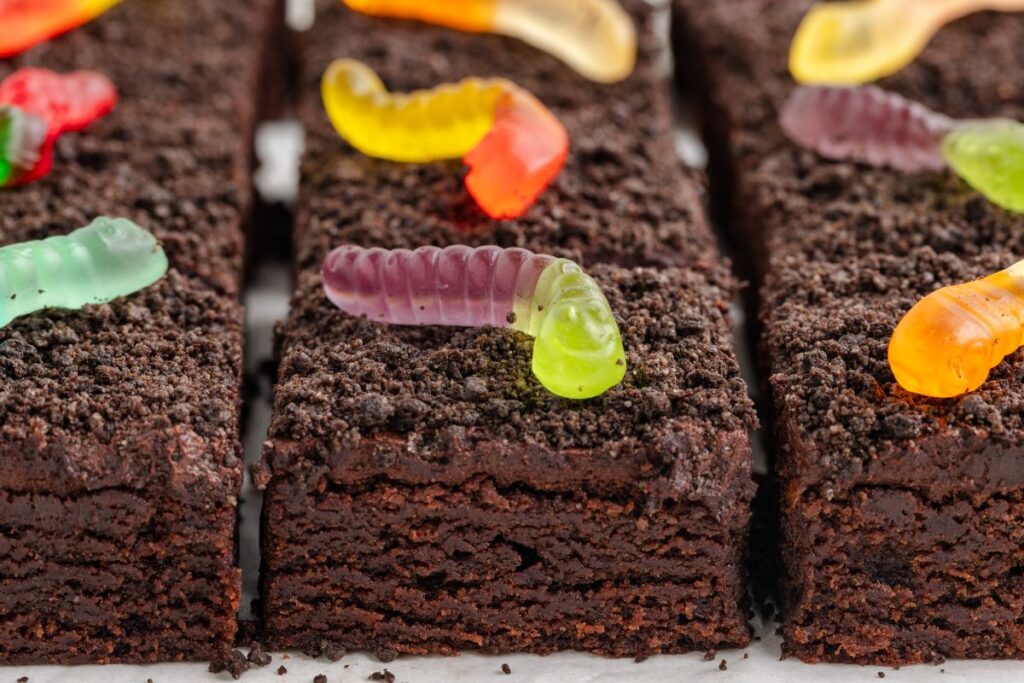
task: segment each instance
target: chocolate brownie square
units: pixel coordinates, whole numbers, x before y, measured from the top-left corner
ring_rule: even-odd
[[[53,172],[41,181],[1,192],[0,243],[5,244],[70,232],[100,215],[128,217],[156,233],[172,262],[167,277],[137,294],[79,311],[49,310],[16,320],[0,331],[0,664],[139,662],[209,658],[234,641],[240,584],[236,559],[236,504],[242,478],[239,415],[243,317],[238,300],[242,278],[243,228],[250,204],[249,151],[256,110],[255,79],[262,60],[261,36],[271,16],[268,2],[211,3],[132,0],[76,30],[0,65],[0,79],[22,65],[62,70],[96,69],[113,79],[121,96],[115,111],[83,132],[59,139]]]
[[[1020,258],[1024,220],[992,205],[947,171],[912,175],[822,159],[786,141],[777,123],[778,111],[794,85],[786,70],[789,42],[810,0],[710,2],[676,0],[674,33],[681,78],[703,110],[703,126],[712,157],[712,186],[759,278],[762,358],[770,389],[781,502],[784,651],[805,660],[892,664],[940,661],[943,657],[1018,658],[1024,656],[1024,435],[1021,355],[1016,353],[999,366],[980,390],[955,399],[937,400],[913,395],[898,387],[885,359],[890,334],[903,313],[929,291],[1001,269]],[[944,28],[915,62],[880,84],[954,117],[1024,116],[1024,90],[1014,77],[1023,64],[1024,17],[982,13]]]
[[[743,567],[751,494],[749,430],[755,420],[731,347],[728,308],[735,286],[704,222],[700,182],[681,168],[672,145],[667,91],[644,3],[630,3],[641,33],[641,61],[633,77],[612,87],[587,82],[553,58],[511,38],[460,33],[419,24],[366,18],[325,0],[305,41],[302,118],[307,130],[295,241],[298,284],[291,314],[281,331],[274,416],[260,477],[264,486],[262,602],[266,638],[276,647],[342,647],[428,653],[582,650],[624,656],[736,646],[749,642]],[[455,244],[517,246],[576,259],[603,286],[622,329],[629,368],[624,383],[596,399],[574,403],[547,393],[530,373],[530,339],[511,330],[389,327],[341,313],[324,298],[318,268],[330,248],[345,243],[389,248]],[[403,165],[366,158],[344,144],[330,126],[318,98],[320,74],[337,57],[355,57],[375,68],[392,90],[422,88],[474,75],[508,77],[537,94],[567,125],[573,145],[568,165],[534,207],[518,220],[491,222],[466,198],[458,163]]]

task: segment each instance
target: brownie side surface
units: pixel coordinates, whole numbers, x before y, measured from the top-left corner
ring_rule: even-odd
[[[171,269],[161,281],[133,295],[78,311],[47,310],[15,321],[0,331],[0,596],[0,661],[6,664],[124,662],[210,658],[234,639],[240,584],[235,558],[236,501],[241,482],[239,411],[243,318],[240,305],[243,229],[250,201],[250,135],[254,123],[256,70],[269,3],[137,2],[120,5],[93,22],[0,65],[0,79],[22,65],[58,70],[95,69],[112,78],[120,96],[115,111],[82,132],[59,139],[52,173],[41,181],[3,192],[0,243],[6,244],[70,232],[100,215],[125,216],[154,232],[168,253]]]
[[[671,142],[663,77],[655,70],[652,37],[644,30],[642,62],[634,78],[609,88],[584,81],[547,55],[507,38],[463,34],[416,24],[367,19],[325,2],[306,43],[303,116],[308,132],[296,237],[298,284],[289,320],[280,331],[281,366],[265,466],[263,607],[268,638],[277,645],[300,646],[332,639],[350,647],[450,654],[461,649],[546,652],[574,648],[617,655],[636,655],[743,644],[749,637],[743,609],[741,563],[752,490],[747,432],[754,418],[729,343],[728,303],[734,287],[702,216],[699,184],[679,167]],[[328,249],[346,242],[393,248],[460,243],[517,246],[576,258],[602,284],[621,323],[630,371],[623,385],[594,400],[574,403],[549,395],[529,372],[530,340],[507,329],[390,328],[344,315],[323,297],[317,269]],[[489,224],[465,196],[459,164],[396,165],[356,155],[331,129],[317,97],[319,74],[336,57],[353,57],[369,62],[395,91],[429,86],[471,75],[511,77],[553,108],[569,129],[574,150],[561,176],[522,219]]]
[[[1024,221],[992,205],[948,172],[911,175],[821,159],[786,142],[776,122],[777,111],[794,86],[785,71],[790,38],[809,2],[700,3],[677,0],[675,37],[679,59],[695,64],[700,78],[689,78],[705,110],[705,136],[717,161],[716,193],[730,205],[734,232],[748,240],[760,282],[762,362],[769,376],[782,498],[786,651],[807,660],[897,664],[953,657],[1024,657],[1020,567],[1024,565],[1020,529],[1024,507],[1024,442],[1018,353],[996,368],[980,391],[952,400],[930,400],[908,394],[897,385],[886,362],[887,340],[900,317],[917,300],[939,286],[971,279],[1007,266],[1018,258]],[[1009,75],[1020,68],[1024,19],[982,13],[944,28],[916,62],[880,84],[957,117],[1024,115],[1024,94]]]

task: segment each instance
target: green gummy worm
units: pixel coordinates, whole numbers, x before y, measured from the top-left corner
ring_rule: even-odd
[[[99,217],[90,224],[69,234],[0,247],[0,327],[7,326],[13,319],[47,308],[81,309],[84,305],[102,303],[139,291],[163,277],[169,266],[165,253],[153,235],[127,219]]]

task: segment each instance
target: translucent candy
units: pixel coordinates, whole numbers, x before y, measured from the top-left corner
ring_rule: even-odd
[[[10,57],[91,20],[118,4],[122,0],[0,0],[0,58]]]
[[[1024,260],[1007,269],[976,281],[941,288],[920,300],[899,322],[890,341],[888,352],[890,366],[899,384],[908,391],[936,398],[954,397],[976,389],[986,380],[990,370],[1021,345],[1024,328]]]
[[[97,119],[107,114],[115,105],[117,98],[115,86],[102,74],[86,71],[59,74],[45,69],[23,67],[0,82],[0,187],[24,184],[45,176],[52,168],[52,150],[57,137],[63,133],[81,130]]]
[[[1011,211],[1024,214],[1024,125],[1015,121],[1004,119],[994,119],[987,121],[969,121],[957,126],[943,141],[942,151],[951,166],[957,174],[994,203]]]
[[[798,82],[812,84],[855,85],[872,81],[898,71],[915,59],[938,30],[947,23],[971,13],[984,10],[1016,11],[1024,9],[1024,0],[858,0],[850,2],[826,2],[815,5],[803,19],[792,42],[789,60],[790,71]]]
[[[994,203],[1009,210],[1024,213],[1024,124],[1006,119],[956,121],[892,93],[887,93],[873,86],[844,87],[804,86],[795,91],[780,113],[780,126],[793,141],[828,158],[847,159],[878,166],[889,166],[905,172],[941,169],[947,165],[974,188]]]
[[[508,326],[535,337],[531,369],[543,386],[560,397],[582,399],[597,396],[621,381],[626,371],[624,351],[617,323],[599,286],[573,262],[516,248],[451,246],[446,248],[422,247],[414,251],[370,249],[349,245],[333,250],[324,261],[323,276],[326,295],[337,307],[354,316],[364,316],[373,321],[399,325]]]
[[[942,137],[953,127],[953,121],[916,103],[873,86],[855,88],[833,87],[800,87],[795,90],[781,112],[780,123],[785,133],[796,143],[831,159],[852,159],[877,166],[889,166],[905,172],[942,169],[947,165],[941,150]]]
[[[6,326],[15,318],[47,308],[79,309],[87,304],[103,303],[141,290],[163,277],[168,267],[167,257],[154,236],[129,220],[100,217],[87,226],[66,235],[0,247],[0,327]]]
[[[377,75],[367,65],[351,60],[337,60],[329,66],[322,80],[322,95],[327,112],[338,133],[355,148],[372,157],[415,163],[462,157],[469,169],[465,182],[468,190],[480,207],[492,218],[511,218],[523,214],[561,170],[568,153],[568,135],[558,119],[528,92],[506,80],[473,78],[427,90],[403,94],[389,94]]]
[[[516,37],[559,58],[585,77],[598,82],[616,82],[628,77],[635,67],[637,44],[635,27],[629,15],[613,0],[448,0],[431,2],[424,0],[342,0],[349,8],[370,15],[417,20],[472,32],[490,32]]]

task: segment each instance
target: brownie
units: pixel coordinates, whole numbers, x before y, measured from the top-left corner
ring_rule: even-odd
[[[785,68],[789,42],[810,0],[707,2],[676,0],[674,31],[680,77],[703,111],[703,128],[711,153],[712,189],[758,276],[762,361],[772,401],[771,420],[780,488],[784,652],[805,660],[889,664],[939,661],[943,658],[1024,658],[1024,436],[1024,368],[1017,353],[998,366],[980,390],[954,399],[936,400],[913,395],[898,387],[886,361],[887,342],[900,316],[929,291],[1003,268],[1020,258],[1024,220],[992,205],[948,171],[910,175],[820,158],[787,142],[776,122],[779,109],[794,86]],[[915,62],[880,85],[956,117],[1024,116],[1024,88],[1012,77],[1024,64],[1024,16],[978,14],[943,29]]]
[[[271,14],[268,2],[211,3],[132,0],[79,29],[0,65],[0,79],[20,66],[99,70],[115,81],[120,99],[115,111],[85,131],[59,139],[53,172],[41,181],[1,193],[0,244],[67,233],[101,215],[128,217],[156,233],[172,263],[165,278],[136,294],[79,311],[49,310],[16,320],[0,332],[0,664],[140,662],[208,658],[233,641],[241,584],[235,557],[236,505],[242,479],[238,413],[244,317],[238,301],[242,278],[243,229],[250,200],[250,137],[256,114],[255,78],[261,59],[260,35]]]
[[[755,420],[731,347],[728,309],[735,287],[703,218],[700,180],[680,167],[672,146],[667,90],[642,2],[631,5],[642,30],[640,66],[629,80],[610,87],[587,82],[548,55],[512,39],[358,16],[326,0],[304,42],[302,119],[307,131],[295,240],[297,287],[290,316],[279,332],[280,371],[270,434],[258,478],[264,487],[261,592],[265,637],[276,648],[336,646],[393,652],[448,654],[461,650],[546,653],[569,648],[625,657],[744,645],[748,640],[743,565],[751,495],[749,431]],[[459,243],[517,246],[576,258],[604,289],[620,323],[629,367],[624,383],[596,399],[574,402],[548,394],[530,373],[530,338],[503,328],[390,327],[345,315],[323,296],[318,267],[330,248],[346,242],[390,248]],[[563,173],[525,217],[491,223],[467,200],[458,163],[400,165],[366,158],[345,145],[332,130],[319,101],[318,78],[331,59],[345,56],[365,60],[396,90],[422,88],[472,75],[509,77],[536,93],[568,126],[573,150]]]

